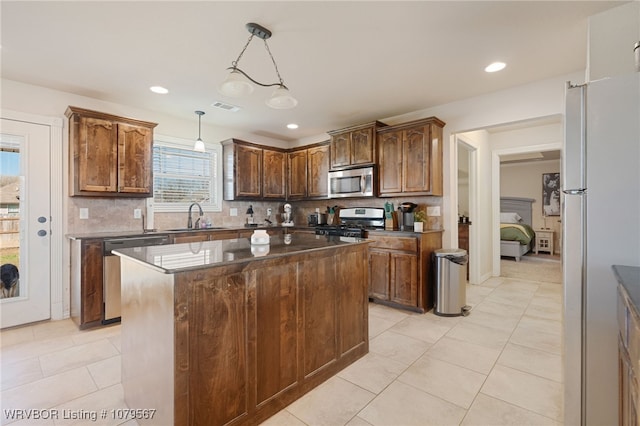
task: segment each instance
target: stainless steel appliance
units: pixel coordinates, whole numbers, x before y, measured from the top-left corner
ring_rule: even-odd
[[[368,167],[331,171],[328,174],[329,198],[345,198],[374,197],[374,166],[368,166]]]
[[[605,425],[618,424],[618,330],[616,316],[616,282],[611,269],[612,264],[640,265],[640,174],[638,166],[640,155],[640,74],[633,73],[617,77],[605,79],[578,86],[568,86],[566,93],[565,139],[562,163],[563,275],[564,297],[565,425]]]
[[[401,213],[400,222],[400,230],[413,230],[414,226],[414,209],[419,206],[415,203],[409,202],[404,202],[398,207]]]
[[[105,239],[103,245],[104,266],[103,273],[104,315],[103,323],[105,324],[119,321],[121,313],[121,281],[120,258],[111,252],[121,248],[127,248],[169,244],[169,236],[152,235],[148,236],[126,238],[128,237]]]
[[[326,225],[327,223],[327,214],[325,213],[314,213],[309,215],[308,216],[308,225],[311,226],[322,225]]]
[[[367,230],[374,229],[384,229],[384,208],[358,207],[360,208],[344,208],[339,210],[339,225],[334,225],[316,226],[316,235],[335,235],[347,237],[357,237],[362,238],[366,237]]]

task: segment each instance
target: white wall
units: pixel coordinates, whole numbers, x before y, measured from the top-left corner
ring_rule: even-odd
[[[587,69],[588,81],[594,81],[606,77],[611,77],[635,72],[635,65],[633,51],[635,43],[640,41],[640,1],[634,1],[624,5],[590,17],[588,31],[588,65]]]

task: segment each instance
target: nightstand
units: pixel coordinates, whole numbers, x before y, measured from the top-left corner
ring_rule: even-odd
[[[549,229],[535,229],[535,254],[538,254],[539,251],[549,252],[552,256],[554,253],[554,231]]]

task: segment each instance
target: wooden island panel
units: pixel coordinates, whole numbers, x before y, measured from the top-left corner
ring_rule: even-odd
[[[122,268],[136,272],[134,277],[123,282],[123,384],[126,400],[130,407],[163,407],[149,424],[202,425],[244,425],[260,423],[368,352],[368,244],[350,244],[309,252],[168,274],[147,268],[126,257],[122,257]],[[156,328],[167,326],[169,318],[173,324],[173,336]],[[160,322],[156,324],[148,318],[150,313]]]

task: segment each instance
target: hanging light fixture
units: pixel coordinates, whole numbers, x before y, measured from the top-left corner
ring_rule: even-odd
[[[198,137],[194,144],[193,151],[198,152],[205,152],[205,145],[202,139],[201,138],[201,117],[206,113],[202,111],[195,111],[195,112],[198,116]]]
[[[219,87],[219,91],[224,95],[231,97],[244,97],[249,95],[253,92],[254,88],[251,82],[262,87],[276,87],[272,95],[266,102],[269,107],[277,109],[288,109],[293,108],[297,105],[298,101],[291,95],[280,74],[275,60],[267,44],[267,39],[271,37],[271,31],[255,23],[247,23],[246,27],[250,34],[249,38],[236,60],[232,62],[232,66],[226,69],[231,71],[225,80]],[[256,36],[264,40],[265,47],[273,63],[279,82],[270,84],[266,84],[258,82],[237,66],[244,53],[254,36]]]

